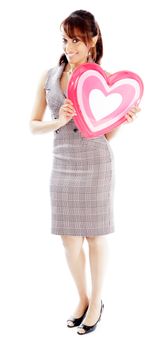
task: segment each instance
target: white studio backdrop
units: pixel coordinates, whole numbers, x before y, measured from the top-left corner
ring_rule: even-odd
[[[162,346],[161,337],[162,292],[161,283],[161,234],[162,230],[161,219],[161,148],[161,72],[161,18],[160,1],[123,0],[103,1],[83,1],[56,2],[47,0],[42,2],[36,1],[17,1],[1,3],[1,63],[0,67],[1,85],[1,135],[0,139],[1,165],[0,197],[1,202],[0,254],[1,284],[0,293],[1,349],[6,350],[13,348],[26,350],[63,348],[73,349],[88,345],[97,350],[102,344],[102,349],[153,349],[160,350]],[[143,80],[145,89],[141,105],[142,110],[134,122],[123,126],[111,142],[115,160],[115,220],[116,232],[108,237],[108,263],[103,295],[105,307],[102,323],[95,333],[79,339],[75,332],[66,328],[66,319],[73,310],[77,300],[75,288],[66,264],[61,238],[50,234],[50,206],[49,183],[52,161],[53,133],[32,136],[29,129],[29,122],[39,79],[44,71],[55,65],[62,52],[59,26],[62,20],[73,11],[78,9],[86,9],[94,14],[100,26],[104,44],[104,56],[101,67],[112,73],[121,70],[131,70],[140,75]],[[50,113],[47,107],[44,120],[50,120]]]

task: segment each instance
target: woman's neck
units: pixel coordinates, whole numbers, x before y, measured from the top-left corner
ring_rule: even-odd
[[[71,74],[74,70],[76,68],[81,64],[86,63],[86,61],[82,61],[84,62],[79,62],[75,64],[72,64],[68,62],[65,68],[65,71],[70,73]]]

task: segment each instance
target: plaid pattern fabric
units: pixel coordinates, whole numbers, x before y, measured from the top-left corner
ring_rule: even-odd
[[[53,161],[49,187],[50,191],[51,205],[51,233],[58,235],[89,236],[93,236],[102,235],[114,232],[113,204],[114,184],[114,159],[111,147],[104,135],[96,138],[90,139],[82,137],[80,132],[77,128],[72,118],[65,126],[61,127],[57,133],[54,130],[53,151]],[[60,86],[60,78],[65,64],[48,70],[48,77],[45,83],[46,98],[47,104],[51,112],[51,118],[58,118],[59,109],[63,103],[66,96],[63,93]]]

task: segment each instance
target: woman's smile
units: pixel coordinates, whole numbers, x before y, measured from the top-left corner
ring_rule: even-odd
[[[70,58],[78,54],[76,53],[78,52],[73,52],[75,53],[67,53],[67,56]]]

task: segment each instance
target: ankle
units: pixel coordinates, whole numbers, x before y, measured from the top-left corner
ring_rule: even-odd
[[[80,296],[79,298],[79,302],[85,304],[87,304],[88,303],[89,305],[89,300],[88,296],[84,295],[86,296]]]
[[[101,305],[101,297],[96,297],[98,298],[91,298],[90,301],[90,306],[96,308],[100,307],[98,306]]]

